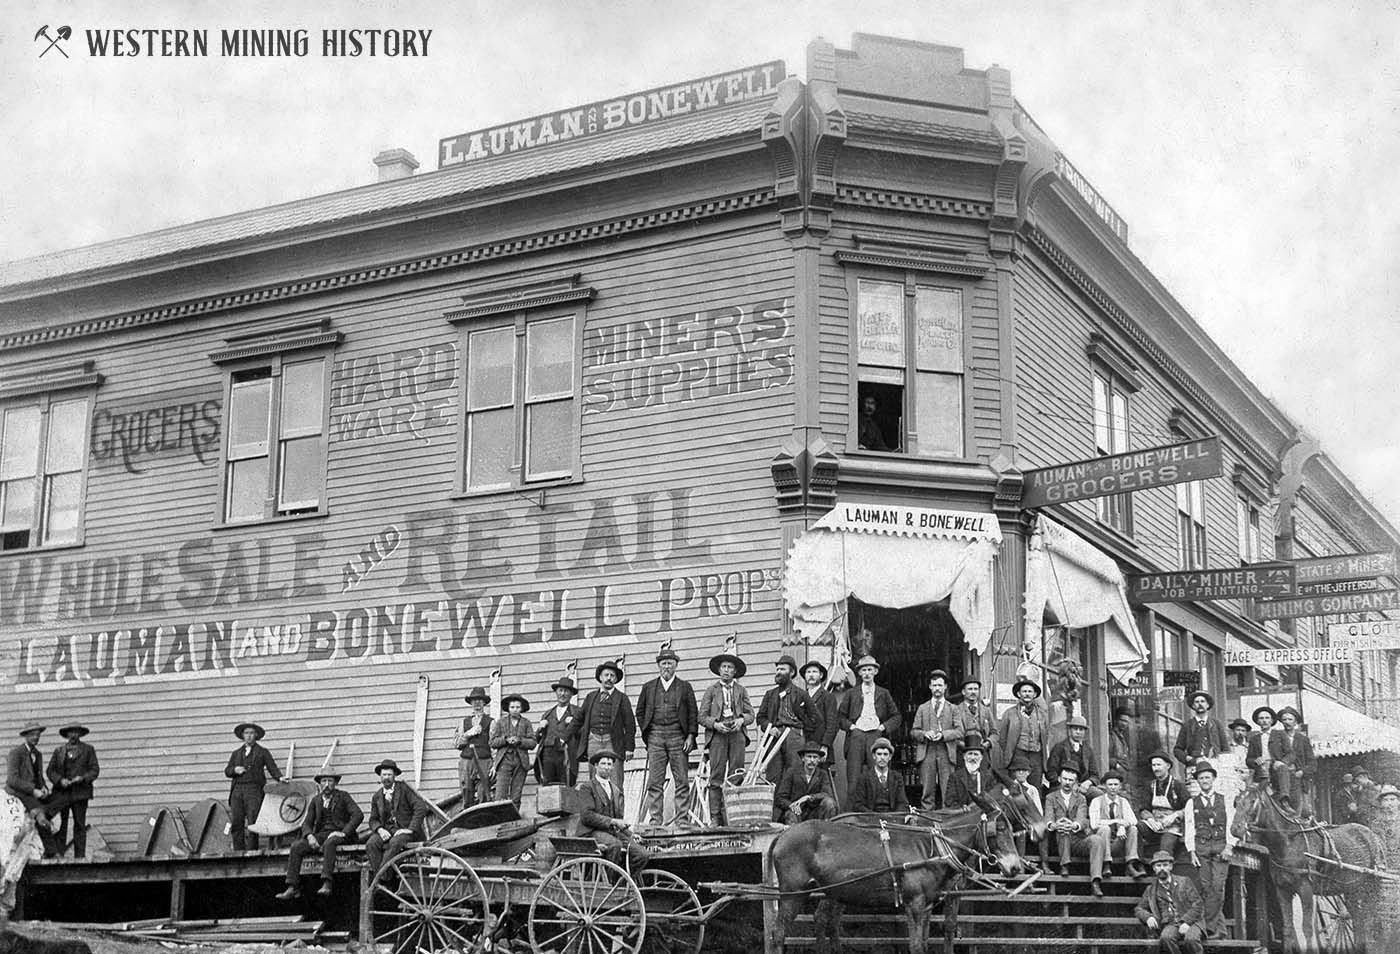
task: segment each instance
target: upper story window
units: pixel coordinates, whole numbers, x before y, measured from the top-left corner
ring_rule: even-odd
[[[591,299],[594,289],[578,286],[576,275],[562,281],[521,287],[466,299],[467,307],[447,314],[448,320],[464,326],[465,384],[460,487],[467,492],[499,491],[528,485],[577,480],[581,475],[579,456],[581,406],[579,356],[584,313],[581,303]]]
[[[1096,370],[1093,375],[1093,400],[1095,453],[1099,456],[1108,456],[1125,453],[1132,448],[1129,437],[1130,417],[1130,391],[1111,375]],[[1096,497],[1096,507],[1098,520],[1124,533],[1132,533],[1132,493]]]
[[[93,389],[102,381],[89,362],[72,367],[19,376],[0,388],[0,550],[7,551],[80,544],[83,538],[83,507]]]
[[[1236,496],[1237,534],[1239,557],[1242,564],[1261,562],[1260,516],[1259,508],[1243,496]]]
[[[1204,485],[1202,480],[1174,484],[1177,505],[1178,539],[1178,558],[1180,569],[1201,569],[1206,567],[1206,515]]]
[[[232,524],[325,513],[330,348],[341,341],[341,333],[330,331],[327,322],[290,329],[277,334],[227,339],[232,347],[210,357],[228,369],[227,409],[220,516],[221,523]]]

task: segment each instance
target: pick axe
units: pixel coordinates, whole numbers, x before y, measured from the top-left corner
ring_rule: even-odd
[[[72,31],[68,25],[62,26],[57,29],[57,37],[51,37],[48,33],[47,25],[43,25],[36,33],[34,39],[36,43],[41,36],[49,41],[49,45],[41,52],[40,57],[46,54],[50,49],[57,48],[66,59],[68,55],[58,43],[71,37]]]

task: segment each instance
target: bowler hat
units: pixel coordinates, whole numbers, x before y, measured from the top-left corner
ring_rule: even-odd
[[[1076,727],[1088,729],[1088,723],[1081,715],[1072,715],[1067,719],[1065,724],[1067,729]]]
[[[982,684],[982,680],[977,677],[968,677],[963,680],[958,690],[965,696],[969,686],[976,685],[980,691]]]
[[[1034,688],[1036,697],[1042,696],[1041,687],[1034,681],[1028,678],[1022,677],[1015,682],[1011,688],[1013,696],[1019,696],[1019,689],[1023,686],[1027,685]]]
[[[1271,717],[1275,724],[1278,720],[1278,712],[1268,705],[1265,705],[1257,707],[1252,714],[1251,721],[1258,726],[1260,714],[1267,712]]]
[[[1153,854],[1150,864],[1155,866],[1158,862],[1164,862],[1175,865],[1175,857],[1173,853],[1165,850],[1159,850]]]
[[[1007,768],[1009,772],[1024,771],[1030,771],[1031,765],[1027,757],[1018,750],[1012,757]]]
[[[35,731],[41,732],[45,731],[47,727],[36,720],[29,720],[19,732],[20,737]]]
[[[885,749],[893,753],[893,745],[887,738],[881,737],[875,740],[870,747],[870,751],[872,754],[878,750]]]
[[[234,734],[236,738],[242,739],[244,729],[251,728],[255,731],[255,740],[261,740],[266,734],[264,728],[257,724],[252,722],[245,722],[237,725],[234,730]]]
[[[1166,762],[1169,766],[1174,764],[1172,756],[1164,750],[1159,749],[1152,752],[1148,757],[1148,763],[1155,759],[1160,759]]]
[[[622,680],[625,674],[619,664],[613,660],[607,660],[597,666],[595,670],[595,679],[601,683],[601,675],[604,670],[610,670],[614,672],[618,681]]]
[[[573,694],[577,694],[578,690],[575,685],[573,680],[566,676],[560,678],[550,686],[552,691],[563,688],[568,690]]]
[[[656,657],[657,663],[667,659],[678,662],[680,661],[678,654],[668,645],[661,648]]]
[[[67,737],[71,735],[77,739],[89,734],[89,728],[78,723],[72,723],[68,725],[60,727],[58,731],[60,735]]]
[[[464,697],[464,701],[471,702],[479,699],[485,703],[490,701],[486,689],[480,687],[476,687],[471,690],[469,694]]]
[[[854,668],[858,672],[862,669],[868,667],[874,667],[877,671],[881,668],[879,662],[871,655],[863,655],[858,660]]]
[[[803,664],[798,672],[805,675],[807,669],[815,667],[821,671],[821,680],[826,681],[828,674],[828,668],[816,659],[810,659]]]
[[[728,653],[721,653],[711,658],[709,665],[710,670],[718,676],[721,664],[727,662],[733,664],[736,678],[741,678],[746,674],[747,668],[745,663],[741,658],[736,655]]]
[[[1228,728],[1233,728],[1239,725],[1248,731],[1251,727],[1250,723],[1242,718],[1237,717],[1228,723]]]
[[[616,762],[620,760],[616,752],[609,749],[604,749],[590,753],[589,760],[590,764],[596,764],[602,757],[608,757],[612,759]]]
[[[781,666],[786,665],[794,675],[798,672],[798,666],[794,658],[789,654],[784,654],[776,661],[775,666]]]
[[[521,709],[522,712],[529,712],[530,706],[528,699],[519,694],[511,694],[504,697],[501,701],[501,711],[506,712],[509,710],[509,704],[513,701],[518,701],[522,704]]]
[[[395,761],[391,759],[384,759],[375,767],[374,772],[377,775],[382,772],[385,768],[392,770],[396,777],[402,774],[402,770],[397,765]]]
[[[947,673],[941,669],[935,669],[929,674],[928,681],[931,682],[936,678],[940,678],[944,681],[945,685],[950,681]]]
[[[1198,761],[1192,771],[1192,777],[1195,778],[1204,773],[1210,773],[1214,778],[1219,776],[1214,766],[1207,760],[1203,758]]]
[[[1300,712],[1295,708],[1290,705],[1278,710],[1278,719],[1281,723],[1284,714],[1292,714],[1294,717],[1296,722],[1301,723],[1303,720]]]
[[[1199,697],[1204,697],[1207,702],[1207,706],[1210,710],[1214,708],[1214,701],[1213,697],[1209,692],[1202,690],[1197,690],[1189,694],[1187,701],[1188,707]]]
[[[822,746],[816,743],[809,742],[802,745],[798,750],[799,757],[811,753],[819,756],[823,755]]]

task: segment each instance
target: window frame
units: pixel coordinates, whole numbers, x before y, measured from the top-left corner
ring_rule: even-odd
[[[956,273],[946,273],[934,268],[903,267],[877,268],[864,267],[847,269],[848,315],[848,421],[845,453],[904,459],[970,461],[976,453],[970,447],[975,441],[972,376],[972,330],[975,280]],[[861,368],[879,366],[862,364],[859,353],[860,289],[863,282],[897,285],[901,288],[903,307],[901,339],[903,367],[889,370],[898,372],[902,378],[902,404],[897,446],[905,449],[881,451],[859,448],[859,436]],[[920,288],[958,292],[961,309],[961,371],[956,373],[936,370],[921,372],[918,366],[917,339],[917,299]],[[920,373],[960,377],[959,450],[955,453],[939,450],[925,452],[919,451],[918,384]]]
[[[1173,484],[1176,505],[1178,540],[1178,555],[1179,568],[1183,570],[1205,569],[1208,565],[1206,505],[1205,486],[1203,479]]]
[[[1113,456],[1132,451],[1133,394],[1137,389],[1107,366],[1098,364],[1091,367],[1090,383],[1091,395],[1089,404],[1092,409],[1091,436],[1095,456]],[[1094,514],[1097,522],[1129,537],[1134,536],[1133,491],[1097,497],[1094,501]],[[1099,440],[1101,429],[1108,437],[1107,447]],[[1121,399],[1123,420],[1120,421],[1117,406]],[[1105,400],[1101,409],[1099,400],[1101,389]],[[1120,435],[1122,446],[1118,447]]]

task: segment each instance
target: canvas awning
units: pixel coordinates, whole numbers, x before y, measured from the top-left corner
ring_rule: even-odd
[[[1382,750],[1400,754],[1400,728],[1349,708],[1331,697],[1312,691],[1305,691],[1303,699],[1304,713],[1315,756],[1320,758],[1329,757],[1351,756]]]
[[[1104,626],[1104,663],[1121,682],[1133,678],[1147,661],[1148,652],[1127,600],[1124,578],[1115,561],[1067,528],[1041,515],[1027,547],[1025,602],[1025,640],[1033,658],[1039,658],[1042,629],[1047,610],[1058,624],[1072,628]]]
[[[842,643],[846,634],[840,606],[851,595],[867,603],[897,609],[950,599],[950,610],[970,648],[979,654],[985,650],[994,626],[993,567],[1002,537],[998,522],[993,514],[878,505],[839,504],[795,542],[788,556],[784,580],[784,603],[800,638],[811,643]]]

